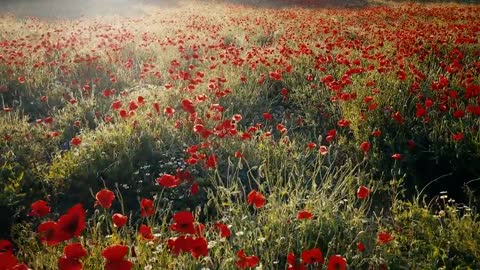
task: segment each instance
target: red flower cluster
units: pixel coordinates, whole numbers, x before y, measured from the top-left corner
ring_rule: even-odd
[[[29,214],[29,216],[38,217],[43,217],[50,213],[51,209],[46,202],[42,200],[39,200],[31,204],[31,210]]]
[[[142,224],[139,229],[139,233],[143,239],[148,240],[153,240],[155,238],[152,232],[152,230],[149,226]]]
[[[105,270],[131,270],[133,267],[133,263],[125,259],[125,257],[128,253],[129,249],[127,246],[123,245],[115,245],[105,248],[102,252],[102,256],[105,258],[106,262],[105,266]]]
[[[317,248],[313,248],[315,249],[306,250],[301,253],[301,261],[297,260],[294,253],[292,252],[287,255],[287,270],[308,270],[307,265],[317,265],[319,270],[321,265],[324,263],[324,258],[322,252]],[[327,270],[346,270],[346,259],[340,255],[333,255],[328,258]]]
[[[258,257],[253,255],[251,256],[246,256],[246,255],[243,249],[240,249],[237,253],[238,260],[236,264],[238,268],[243,269],[248,268],[252,268],[257,266],[259,262],[259,258]]]
[[[174,238],[168,239],[168,247],[172,253],[178,255],[180,252],[189,253],[195,258],[208,255],[208,243],[206,239],[202,236],[204,229],[204,225],[200,223],[196,224],[194,222],[194,217],[192,213],[187,211],[182,211],[174,214],[173,218],[174,222],[171,224],[170,229],[175,232],[181,234],[181,236]]]
[[[64,253],[62,257],[59,257],[58,262],[58,269],[61,270],[79,270],[83,269],[83,265],[80,261],[81,258],[87,255],[87,252],[83,247],[81,243],[73,243],[64,247]]]
[[[38,233],[40,237],[41,241],[49,245],[54,245],[59,243],[80,236],[82,232],[86,225],[85,222],[85,211],[81,204],[76,204],[68,210],[66,214],[62,215],[56,222],[52,221],[46,221],[40,224],[37,229]]]
[[[0,270],[31,270],[28,266],[22,263],[18,262],[17,258],[16,257],[13,253],[13,245],[7,240],[0,240]]]

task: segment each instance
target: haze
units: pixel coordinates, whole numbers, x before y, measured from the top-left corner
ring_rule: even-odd
[[[99,16],[107,15],[138,16],[143,14],[141,6],[147,4],[151,4],[165,6],[172,6],[177,1],[165,0],[84,0],[80,1],[74,0],[4,0],[0,2],[0,14],[11,14],[20,17],[30,16],[47,19],[66,18],[73,18]]]

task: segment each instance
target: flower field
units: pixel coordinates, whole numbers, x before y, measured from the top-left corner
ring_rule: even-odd
[[[378,2],[355,7],[314,6],[315,1],[283,1],[280,8],[215,1],[188,1],[170,5],[135,4],[135,14],[110,14],[62,18],[23,17],[0,12],[0,219],[0,270],[41,269],[101,269],[114,270],[137,269],[480,269],[480,219],[478,214],[480,183],[480,10],[479,4]]]

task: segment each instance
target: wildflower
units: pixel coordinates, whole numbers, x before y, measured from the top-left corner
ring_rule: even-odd
[[[85,220],[85,211],[81,204],[76,204],[68,210],[66,214],[62,215],[58,220],[55,227],[55,236],[56,240],[61,241],[65,241],[80,235],[86,225]]]
[[[258,257],[253,255],[251,256],[246,256],[246,255],[243,249],[240,249],[237,253],[237,255],[239,259],[236,264],[238,268],[243,269],[247,268],[251,268],[256,267],[259,262],[259,258]]]
[[[114,245],[106,248],[102,251],[102,255],[106,260],[105,270],[131,270],[133,267],[133,263],[132,263],[124,258],[128,253],[129,249],[127,246],[121,245]]]
[[[139,229],[139,232],[143,239],[148,240],[153,240],[154,238],[151,228],[149,226],[142,224]]]
[[[104,208],[108,209],[111,207],[112,203],[115,198],[115,196],[113,192],[107,189],[102,189],[101,191],[97,192],[95,206],[99,205],[100,206]]]
[[[157,183],[167,188],[172,188],[176,187],[180,184],[182,183],[181,179],[173,175],[167,174],[165,174],[160,177],[156,179]]]
[[[195,234],[194,219],[194,217],[192,213],[187,211],[182,211],[174,214],[173,218],[175,222],[170,227],[171,230],[174,231],[181,233],[191,234]]]
[[[215,225],[220,231],[221,238],[222,237],[226,238],[230,237],[231,233],[231,232],[228,227],[228,226],[222,223],[216,223]]]
[[[61,270],[82,270],[83,266],[81,262],[80,263],[80,258],[81,258],[87,255],[87,252],[80,243],[73,243],[64,247],[64,255],[58,259],[58,269]]]
[[[148,217],[153,215],[155,211],[154,206],[154,204],[152,200],[143,198],[140,203],[141,212],[141,216],[144,217]]]
[[[403,159],[402,158],[401,154],[397,153],[396,153],[392,155],[392,158],[398,161],[399,160]]]
[[[383,244],[389,243],[389,242],[393,240],[393,237],[387,232],[383,231],[378,233],[378,243]]]
[[[321,155],[325,155],[328,154],[328,147],[326,146],[321,145],[319,148],[319,152]]]
[[[357,191],[357,198],[359,199],[363,199],[368,198],[369,194],[370,194],[371,190],[364,186],[360,186]]]
[[[71,139],[70,143],[75,146],[77,146],[81,144],[82,142],[81,138],[75,137]]]
[[[247,199],[247,204],[249,205],[253,204],[255,208],[260,208],[264,206],[266,200],[263,194],[260,192],[253,190],[248,194]]]
[[[29,216],[38,217],[43,217],[50,213],[51,208],[48,206],[47,202],[46,202],[42,200],[38,200],[31,204],[31,210],[29,214]]]
[[[263,118],[267,121],[269,121],[273,119],[273,118],[272,114],[271,114],[267,112],[263,113]]]
[[[199,237],[197,238],[193,238],[191,241],[191,245],[190,252],[193,257],[197,259],[197,258],[208,255],[208,244],[207,240],[203,237]]]
[[[340,255],[331,255],[328,261],[327,270],[345,270],[346,268],[346,259]]]
[[[127,222],[128,219],[127,216],[121,215],[123,214],[116,213],[112,215],[112,220],[114,224],[114,226],[119,228],[124,226]]]
[[[460,132],[452,135],[452,139],[455,141],[459,141],[463,139],[463,133]]]
[[[303,251],[301,255],[301,257],[304,263],[308,264],[312,264],[316,263],[323,264],[324,260],[323,255],[320,249],[318,248],[314,248],[312,249]]]
[[[365,245],[361,242],[357,242],[356,246],[358,251],[361,252],[365,251]]]
[[[57,224],[56,222],[52,221],[46,221],[42,223],[37,227],[37,233],[38,233],[40,237],[40,241],[50,246],[58,244],[59,242],[55,237],[55,232]]]
[[[365,154],[368,153],[371,147],[371,144],[368,142],[367,141],[363,142],[360,146],[360,150],[364,152]]]
[[[290,252],[287,256],[287,263],[288,265],[287,270],[307,270],[307,268],[304,263],[297,263],[295,256],[293,252]]]
[[[299,211],[297,218],[299,220],[307,219],[311,219],[313,218],[313,214],[311,212],[305,210]]]

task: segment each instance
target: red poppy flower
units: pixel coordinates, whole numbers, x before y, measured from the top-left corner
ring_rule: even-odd
[[[331,255],[328,261],[327,270],[345,270],[346,268],[346,259],[340,255]]]
[[[172,108],[167,106],[164,110],[164,112],[167,116],[169,118],[173,117],[173,116],[175,112],[176,111]]]
[[[193,223],[194,221],[194,217],[192,213],[187,211],[180,211],[182,212],[178,212],[173,215],[173,219],[175,222],[170,227],[171,230],[174,231],[181,233],[191,234],[195,234],[195,227]]]
[[[7,240],[2,240],[4,239],[0,240],[0,253],[7,252],[13,252],[13,246],[11,242]]]
[[[216,156],[217,155],[212,155],[208,156],[208,157],[206,161],[206,164],[207,168],[215,168],[217,166],[218,160]]]
[[[463,110],[457,109],[457,110],[453,112],[453,117],[457,119],[462,118],[465,116],[465,112]]]
[[[396,121],[397,123],[402,124],[404,123],[404,120],[401,114],[399,113],[401,112],[396,111],[398,112],[396,112],[392,115],[392,119]]]
[[[171,253],[178,255],[182,252],[190,252],[191,248],[191,242],[193,238],[194,237],[188,236],[180,236],[176,238],[172,238],[168,239],[168,243],[167,244]]]
[[[191,195],[195,195],[199,192],[200,188],[198,183],[196,182],[195,182],[191,185],[190,190]]]
[[[191,243],[191,247],[190,250],[191,254],[194,258],[198,258],[202,256],[207,256],[208,254],[208,244],[207,240],[203,237],[200,237],[192,239]]]
[[[404,80],[406,79],[406,74],[404,70],[399,70],[398,72],[397,70],[397,75],[398,79],[403,81]]]
[[[77,259],[71,259],[64,256],[58,258],[58,270],[82,270],[83,268],[83,266],[81,262]]]
[[[182,182],[181,178],[174,176],[176,175],[165,174],[160,177],[156,179],[157,183],[167,188],[172,188],[176,187],[182,183]]]
[[[37,231],[40,237],[41,242],[42,242],[48,245],[55,245],[59,243],[59,241],[55,238],[55,234],[57,223],[53,221],[47,221],[42,223],[37,227]]]
[[[361,242],[359,242],[355,245],[357,246],[357,250],[360,252],[363,252],[365,249],[365,245]]]
[[[71,259],[75,259],[77,260],[87,255],[87,251],[84,248],[81,243],[71,243],[73,244],[68,244],[68,245],[64,247],[64,254],[66,258]]]
[[[313,142],[309,142],[307,145],[307,149],[311,150],[316,148],[317,145]]]
[[[378,233],[378,242],[381,244],[385,244],[393,240],[393,237],[387,232],[383,231]]]
[[[182,105],[182,109],[187,112],[191,114],[195,113],[195,109],[193,101],[192,101],[189,99],[183,99],[181,105]]]
[[[316,263],[323,264],[324,260],[323,255],[319,248],[313,248],[315,249],[306,250],[302,252],[301,257],[304,263],[308,264],[312,264]]]
[[[106,265],[105,266],[105,270],[131,270],[133,267],[133,263],[127,260],[119,260],[117,261],[107,261]]]
[[[321,155],[325,155],[328,154],[328,147],[326,146],[321,145],[319,148],[319,152]]]
[[[271,114],[267,112],[263,113],[263,118],[267,121],[269,121],[273,119],[273,118],[272,114]]]
[[[152,200],[143,198],[140,203],[141,211],[141,216],[144,217],[148,217],[153,215],[155,211],[154,206],[154,204]]]
[[[296,257],[295,259],[295,254],[292,252],[290,252],[287,256],[287,261],[288,265],[287,270],[307,270],[307,268],[304,263],[297,262]]]
[[[369,194],[370,194],[371,190],[364,186],[360,186],[357,191],[357,198],[359,199],[363,199],[368,198]]]
[[[139,108],[138,107],[138,106],[136,102],[134,101],[130,101],[129,104],[129,109],[130,111],[134,111]]]
[[[126,255],[127,255],[129,250],[128,246],[122,245],[113,245],[106,248],[102,251],[102,256],[108,261],[116,261],[123,260]]]
[[[238,268],[243,269],[247,268],[251,268],[256,267],[259,262],[259,258],[258,257],[253,255],[251,256],[246,256],[246,255],[243,249],[242,249],[237,252],[238,259],[239,259],[236,264]]]
[[[30,210],[29,216],[40,217],[47,216],[45,215],[49,214],[51,209],[45,201],[41,200],[37,200],[37,201],[31,204],[31,212]]]
[[[455,141],[459,141],[463,139],[463,133],[460,132],[452,135],[452,139]]]
[[[236,122],[240,122],[242,119],[243,118],[242,115],[238,114],[236,114],[231,118]]]
[[[133,268],[133,264],[129,261],[124,259],[124,258],[128,253],[129,249],[127,246],[123,245],[114,245],[106,248],[102,251],[102,255],[107,261],[105,266],[105,270],[129,270]]]
[[[23,76],[19,76],[18,78],[18,82],[21,84],[24,84],[26,80],[25,77],[26,76],[21,75]]]
[[[68,210],[66,214],[62,215],[57,222],[55,230],[55,238],[59,241],[63,241],[68,240],[74,237],[79,236],[85,227],[85,211],[81,204],[76,204]]]
[[[231,232],[227,225],[226,225],[222,223],[216,223],[215,225],[220,231],[221,238],[222,237],[227,238],[231,236]]]
[[[75,137],[71,139],[70,143],[75,146],[77,146],[81,144],[82,142],[81,138]]]
[[[326,141],[330,143],[336,136],[336,131],[337,130],[333,129],[329,131],[328,132],[326,137]]]
[[[371,144],[368,142],[367,141],[363,142],[360,146],[360,150],[364,152],[365,154],[368,153],[371,147]]]
[[[111,207],[112,203],[115,198],[115,196],[113,192],[107,189],[102,189],[101,191],[97,192],[95,206],[99,205],[104,208],[108,209]]]
[[[160,106],[159,102],[154,102],[153,105],[154,109],[158,115],[160,112]]]
[[[111,108],[115,110],[119,110],[122,106],[122,102],[120,100],[116,100],[112,103]]]
[[[297,219],[300,220],[307,219],[311,219],[313,218],[313,214],[310,212],[303,210],[301,212],[300,210],[297,216]]]
[[[118,227],[123,227],[127,222],[128,219],[127,216],[121,215],[123,214],[116,213],[114,215],[113,213],[112,220],[113,222],[115,227],[120,228]]]
[[[372,135],[372,136],[376,137],[380,137],[382,133],[380,130],[375,130],[371,133]]]
[[[253,204],[255,208],[260,208],[264,206],[266,200],[263,194],[262,193],[255,190],[253,190],[248,194],[247,199],[247,203],[248,205],[252,205]]]
[[[427,112],[425,108],[423,108],[421,104],[417,103],[416,106],[416,116],[417,118],[424,117],[427,113]]]
[[[148,240],[153,240],[154,238],[151,228],[149,226],[142,224],[139,229],[139,232],[143,239]]]
[[[342,119],[337,122],[337,123],[339,127],[349,127],[350,125],[350,121],[349,121],[345,119]]]
[[[17,259],[13,254],[9,252],[4,252],[6,253],[0,253],[0,261],[2,264],[2,265],[0,269],[5,270],[13,269],[18,264]]]
[[[397,153],[396,153],[392,155],[392,158],[398,161],[399,160],[403,159],[402,158],[401,154]]]

